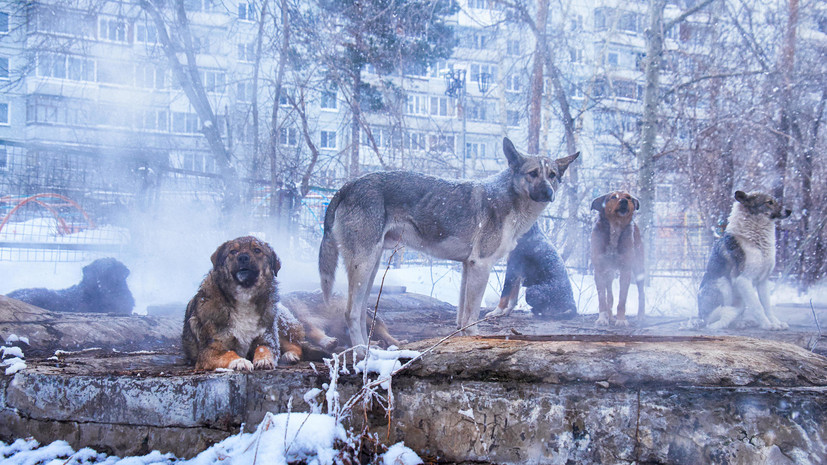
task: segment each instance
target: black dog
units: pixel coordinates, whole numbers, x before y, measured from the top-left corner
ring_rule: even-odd
[[[569,278],[562,259],[550,241],[535,223],[518,241],[516,248],[509,254],[503,289],[498,307],[487,316],[495,316],[508,315],[514,308],[518,300],[520,285],[527,287],[525,300],[531,307],[532,312],[537,316],[558,319],[567,319],[576,316],[577,310]]]
[[[67,289],[59,290],[51,290],[43,288],[35,288],[21,289],[10,292],[7,296],[51,311],[64,312],[111,313],[122,315],[131,315],[135,302],[133,296],[127,285],[126,280],[130,273],[129,269],[121,262],[113,258],[102,258],[95,261],[83,268],[83,278],[80,283]]]

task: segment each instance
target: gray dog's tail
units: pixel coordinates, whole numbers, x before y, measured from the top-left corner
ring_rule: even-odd
[[[321,281],[321,287],[325,303],[329,303],[335,278],[335,273],[338,262],[338,246],[334,237],[332,230],[335,219],[335,213],[341,198],[341,190],[334,195],[326,210],[324,221],[323,237],[322,238],[319,253],[319,270]]]

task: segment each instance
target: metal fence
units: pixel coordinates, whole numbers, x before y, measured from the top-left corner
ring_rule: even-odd
[[[6,162],[0,169],[0,261],[86,261],[101,255],[119,255],[131,247],[136,240],[132,216],[140,216],[150,222],[158,220],[167,204],[178,203],[203,213],[219,215],[220,179],[217,175],[143,163],[127,166],[102,159],[100,155],[81,152],[34,151],[7,144]],[[294,187],[286,186],[273,190],[265,181],[243,180],[246,202],[239,206],[239,216],[248,222],[247,229],[251,231],[275,230],[290,237],[290,251],[310,260],[315,258],[323,229],[324,214],[335,189],[313,188],[302,200]],[[713,236],[696,220],[679,211],[667,211],[657,214],[658,225],[651,255],[650,274],[701,274],[705,264]],[[588,272],[590,268],[588,245],[592,224],[588,216],[580,219],[577,237],[561,239],[576,242],[566,264],[573,270]],[[393,266],[441,263],[421,253],[403,249],[394,256]],[[563,218],[543,217],[544,230],[567,219]]]

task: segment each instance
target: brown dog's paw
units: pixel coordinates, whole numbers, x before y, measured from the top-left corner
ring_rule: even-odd
[[[289,352],[289,351],[282,354],[281,359],[280,359],[282,363],[290,365],[294,364],[300,361],[300,356],[293,352]]]
[[[246,359],[242,358],[238,358],[233,360],[228,364],[228,368],[232,370],[241,371],[253,371],[254,367],[253,363]]]
[[[271,350],[265,346],[258,346],[254,353],[253,362],[254,369],[258,370],[269,369],[275,369],[276,362]]]

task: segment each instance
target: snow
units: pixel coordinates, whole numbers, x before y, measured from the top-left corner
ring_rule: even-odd
[[[13,347],[0,346],[0,355],[4,358],[8,356],[23,358],[24,356],[22,349],[20,347],[12,346]]]
[[[378,379],[383,380],[380,385],[383,389],[388,390],[390,386],[390,380],[391,374],[403,366],[399,359],[412,359],[417,357],[421,354],[417,351],[405,350],[384,350],[376,348],[371,348],[367,360],[361,360],[356,365],[356,372],[361,373],[365,372],[379,374]]]
[[[420,457],[413,451],[400,442],[390,447],[386,453],[382,455],[381,462],[382,465],[419,465],[424,463]]]
[[[67,442],[60,440],[42,447],[35,439],[18,439],[12,444],[0,443],[0,460],[5,465],[63,464],[72,465],[85,465],[90,464],[117,465],[184,464],[191,465],[238,464],[261,463],[271,465],[283,465],[299,462],[309,465],[332,465],[338,453],[337,447],[350,441],[346,431],[333,416],[313,413],[285,413],[277,414],[267,413],[255,432],[235,434],[216,444],[189,460],[183,460],[171,455],[154,451],[147,455],[120,458],[100,453],[88,448],[75,452]],[[383,465],[416,465],[424,463],[414,451],[399,443],[391,447],[380,459]]]
[[[26,368],[26,364],[24,360],[18,357],[13,357],[8,359],[3,360],[0,366],[6,366],[5,375],[11,375],[16,373]]]
[[[334,446],[336,441],[347,441],[347,436],[343,427],[337,423],[334,417],[328,415],[308,413],[288,413],[274,414],[268,413],[259,425],[255,433],[240,433],[216,444],[186,463],[193,465],[206,465],[218,463],[251,463],[255,462],[279,465],[302,460],[311,465],[319,465],[332,464],[336,453]]]

